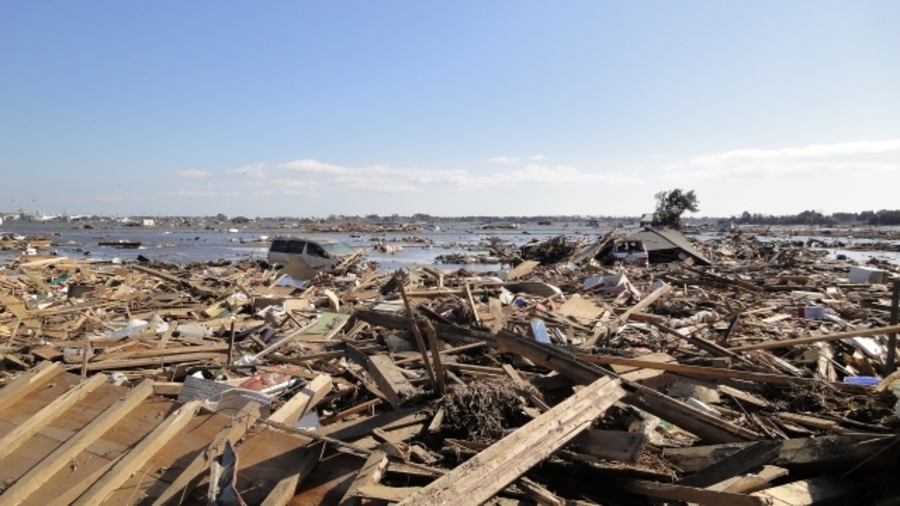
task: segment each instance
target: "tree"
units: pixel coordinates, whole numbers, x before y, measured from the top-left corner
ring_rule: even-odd
[[[663,191],[656,194],[657,206],[653,218],[653,224],[680,228],[681,222],[681,216],[685,211],[695,212],[699,211],[699,202],[693,190],[686,192],[676,188],[667,192]]]

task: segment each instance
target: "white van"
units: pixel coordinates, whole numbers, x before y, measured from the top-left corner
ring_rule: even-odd
[[[332,269],[348,257],[357,252],[346,244],[337,240],[326,238],[314,238],[301,237],[297,238],[279,238],[274,240],[271,245],[266,260],[271,264],[287,265],[293,258],[300,257],[316,271],[323,271]]]

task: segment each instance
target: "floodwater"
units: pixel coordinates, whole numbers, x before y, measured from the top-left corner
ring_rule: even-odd
[[[139,254],[149,259],[182,263],[195,261],[265,259],[271,236],[304,236],[327,237],[345,242],[355,249],[364,248],[369,260],[377,262],[381,271],[385,272],[408,266],[435,264],[436,256],[454,253],[463,253],[468,255],[489,254],[486,246],[488,237],[495,236],[508,243],[519,245],[560,235],[579,236],[593,239],[608,232],[608,228],[566,225],[528,226],[515,230],[480,230],[476,224],[456,223],[437,231],[427,231],[420,233],[322,233],[306,234],[299,231],[256,226],[239,229],[237,233],[199,228],[158,226],[154,227],[133,227],[112,223],[94,223],[94,229],[85,229],[72,223],[51,222],[7,221],[2,227],[2,232],[51,238],[53,246],[49,249],[59,255],[77,258],[136,260]],[[455,269],[462,267],[475,271],[495,270],[502,266],[495,264],[442,264],[440,268]],[[390,254],[373,251],[373,245],[378,242],[404,246],[402,252]],[[137,249],[120,249],[98,243],[139,242],[143,245]],[[0,264],[8,263],[20,251],[0,251]],[[430,240],[431,244],[414,243],[408,238],[422,238]]]
[[[482,230],[476,223],[451,223],[436,231],[426,231],[418,234],[404,233],[327,233],[305,234],[299,231],[254,224],[232,233],[223,230],[235,225],[217,225],[220,229],[208,229],[201,227],[134,227],[108,222],[93,223],[94,229],[85,229],[80,225],[63,222],[46,223],[14,220],[3,223],[0,231],[28,236],[43,236],[52,239],[51,251],[64,256],[78,258],[136,260],[140,254],[148,259],[182,263],[197,261],[262,259],[266,257],[268,243],[263,237],[298,235],[311,235],[344,241],[355,249],[364,248],[370,260],[378,263],[381,273],[408,266],[435,265],[447,269],[465,268],[474,271],[493,271],[503,266],[495,264],[434,264],[438,254],[463,253],[468,255],[489,254],[485,242],[491,235],[518,246],[529,242],[563,235],[595,239],[609,231],[610,227],[595,227],[573,222],[549,225],[526,224],[515,230]],[[900,265],[900,252],[859,251],[825,247],[831,258],[841,255],[863,263],[873,257]],[[758,237],[764,241],[805,241],[811,238],[831,245],[836,239],[846,243],[864,244],[872,240],[825,236],[816,237],[794,236],[787,231],[783,234]],[[378,241],[404,246],[402,252],[394,254],[375,252],[372,247]],[[140,249],[120,249],[98,244],[122,241],[143,243]],[[0,265],[8,263],[20,251],[0,251]],[[722,236],[701,234],[693,236],[702,241],[718,239]],[[412,242],[407,238],[425,238],[431,241],[430,245]],[[638,231],[637,226],[620,228],[620,232]]]

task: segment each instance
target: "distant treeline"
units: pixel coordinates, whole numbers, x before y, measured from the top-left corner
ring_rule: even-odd
[[[752,214],[746,211],[739,217],[731,217],[733,221],[740,224],[763,225],[827,225],[850,224],[889,225],[900,225],[900,210],[865,211],[858,213],[849,213],[845,212],[835,213],[829,216],[816,211],[808,210],[795,215],[789,215],[775,216],[756,213]]]

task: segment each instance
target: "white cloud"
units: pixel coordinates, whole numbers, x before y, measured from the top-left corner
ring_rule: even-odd
[[[880,141],[864,141],[814,145],[801,148],[787,148],[770,150],[754,149],[743,149],[696,157],[684,162],[664,167],[667,172],[666,179],[748,178],[776,178],[834,174],[867,174],[896,172],[900,163],[900,139]]]
[[[538,164],[528,164],[524,169],[467,178],[461,185],[464,188],[482,188],[495,186],[534,183],[549,185],[564,184],[640,184],[644,182],[639,178],[599,173],[583,172],[573,167],[557,165],[552,167]]]
[[[533,155],[528,157],[529,160],[533,160],[538,161],[544,160],[546,158],[542,155],[538,154],[537,155]]]
[[[504,164],[513,164],[518,162],[518,158],[513,158],[503,156],[499,157],[493,157],[488,160],[493,163]]]
[[[175,175],[180,178],[191,179],[202,179],[208,177],[211,173],[207,171],[191,169],[192,170],[183,170],[175,171]]]
[[[295,180],[286,179],[279,175],[268,182],[268,186],[279,188],[291,188],[296,191],[307,190],[311,193],[334,189],[357,190],[385,193],[422,193],[429,186],[441,186],[459,190],[472,190],[507,185],[539,183],[547,185],[570,184],[643,184],[641,178],[592,172],[583,172],[573,167],[528,164],[524,169],[519,168],[495,172],[475,173],[457,169],[402,168],[380,165],[357,168],[330,164],[311,159],[304,159],[281,164],[275,167],[284,172],[303,174],[303,179]]]
[[[228,169],[226,173],[250,177],[253,178],[262,178],[267,176],[266,163],[259,163],[257,164],[248,165],[234,169]]]

